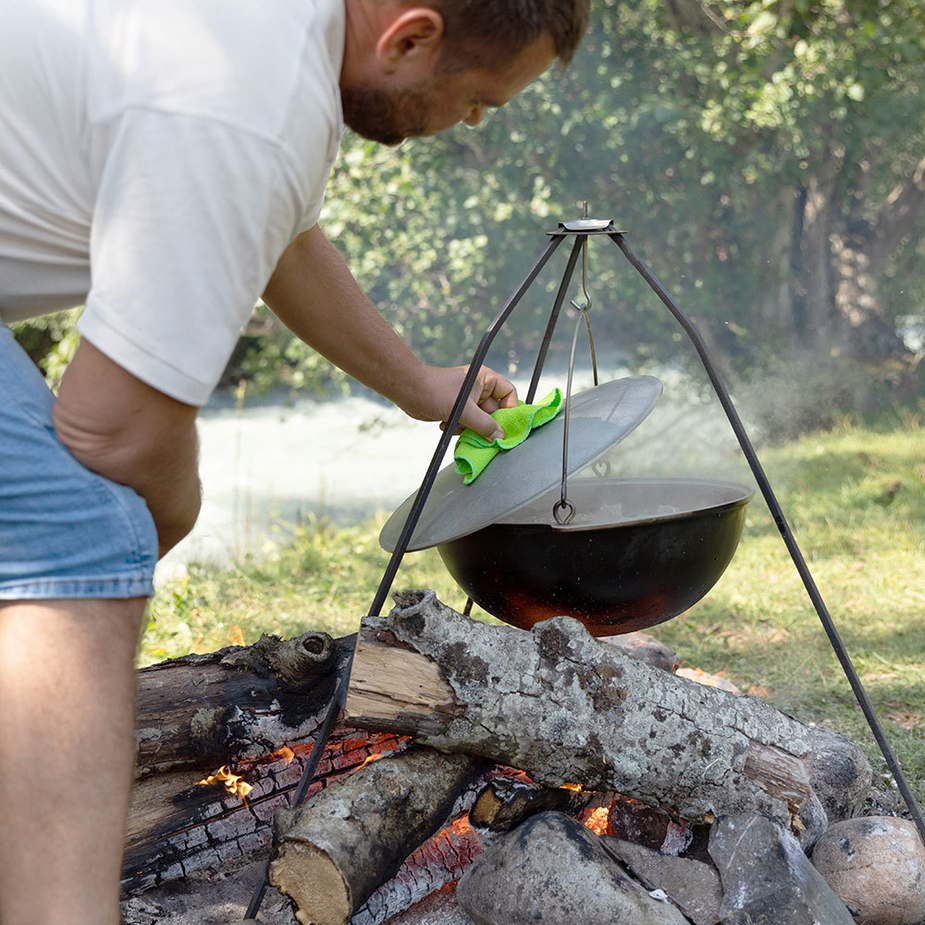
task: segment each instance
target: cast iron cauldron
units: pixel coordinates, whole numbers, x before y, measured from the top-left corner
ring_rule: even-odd
[[[508,623],[524,628],[562,613],[577,618],[595,636],[615,635],[657,625],[688,609],[710,590],[725,570],[739,542],[752,489],[732,482],[687,478],[620,479],[583,478],[570,481],[567,496],[577,511],[568,526],[557,525],[551,510],[559,495],[548,495],[497,523],[437,546],[441,558],[460,587],[487,612]]]

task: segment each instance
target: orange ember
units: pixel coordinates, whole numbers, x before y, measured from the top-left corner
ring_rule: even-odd
[[[447,824],[442,831],[445,832],[449,831],[457,835],[461,835],[473,831],[472,827],[468,820],[468,815],[464,814]]]
[[[582,819],[584,825],[596,834],[605,836],[608,832],[609,807],[600,807],[590,811],[586,817]]]

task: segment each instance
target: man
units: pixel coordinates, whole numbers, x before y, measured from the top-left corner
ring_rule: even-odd
[[[502,105],[558,58],[567,64],[587,24],[587,0],[426,0],[426,6],[391,0],[3,0],[0,13],[0,317],[5,322],[83,303],[79,345],[55,401],[7,328],[0,327],[0,914],[3,924],[116,925],[124,822],[132,778],[133,660],[156,560],[192,529],[199,507],[195,418],[219,377],[257,295],[296,333],[339,366],[420,420],[446,420],[466,371],[429,368],[417,360],[370,305],[317,225],[325,182],[345,124],[384,144],[479,121],[485,108]],[[489,437],[498,431],[490,411],[517,403],[512,383],[483,368],[461,421]]]

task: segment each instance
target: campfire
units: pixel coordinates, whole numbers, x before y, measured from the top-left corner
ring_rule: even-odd
[[[123,885],[126,895],[141,894],[195,873],[212,874],[243,858],[272,858],[270,880],[291,903],[287,922],[424,925],[441,908],[451,922],[526,923],[537,902],[553,909],[570,877],[574,919],[561,909],[559,921],[593,922],[604,896],[610,918],[627,903],[626,921],[680,923],[728,922],[734,896],[751,917],[784,898],[818,918],[778,917],[773,922],[852,922],[851,915],[806,858],[814,844],[858,814],[870,793],[871,769],[857,747],[831,731],[803,726],[759,700],[683,679],[671,652],[641,633],[594,641],[576,621],[558,617],[529,631],[474,622],[440,603],[430,591],[401,595],[389,618],[365,618],[358,637],[321,644],[314,633],[288,643],[265,639],[254,646],[167,662],[141,672],[138,780]],[[325,748],[307,799],[300,808],[287,808],[340,672],[355,649],[346,713]],[[289,668],[283,646],[303,660],[301,674]],[[775,883],[773,896],[755,894],[758,883]]]
[[[490,626],[454,612],[426,591],[405,593],[387,617],[367,616],[354,640],[314,634],[180,660],[142,672],[136,792],[127,847],[124,889],[133,893],[270,850],[269,880],[287,897],[279,924],[374,925],[569,923],[844,925],[895,925],[925,921],[925,824],[873,712],[741,421],[697,330],[609,220],[588,219],[586,208],[581,221],[560,223],[539,260],[483,336],[420,489],[393,513],[379,540],[392,554],[368,613],[380,614],[404,553],[433,546],[470,599],[509,626]],[[587,253],[589,236],[609,237],[689,335],[913,819],[857,819],[871,794],[872,770],[858,747],[831,731],[804,725],[760,700],[681,677],[659,647],[616,635],[651,627],[693,606],[718,579],[737,546],[752,488],[705,479],[611,479],[605,455],[648,416],[663,386],[643,375],[599,384],[590,327]],[[567,238],[575,239],[525,400],[531,404],[570,279],[581,255],[584,304],[578,303],[563,413],[464,491],[451,465],[438,471],[489,345],[554,251]],[[595,387],[574,396],[571,389],[576,342],[584,329],[591,349]],[[328,736],[341,679],[350,679],[341,724]]]

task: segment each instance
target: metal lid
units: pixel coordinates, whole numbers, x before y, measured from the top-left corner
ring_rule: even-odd
[[[477,479],[466,486],[452,463],[438,473],[408,547],[409,552],[442,544],[476,531],[514,513],[551,490],[562,479],[562,451],[565,412],[539,428],[523,443],[512,450],[500,452]],[[639,376],[610,381],[574,395],[570,400],[569,423],[568,472],[569,478],[594,462],[636,428],[650,413],[662,392],[661,380],[650,376]],[[379,544],[388,551],[394,550],[414,502],[416,492],[405,500],[389,519],[380,533]]]

